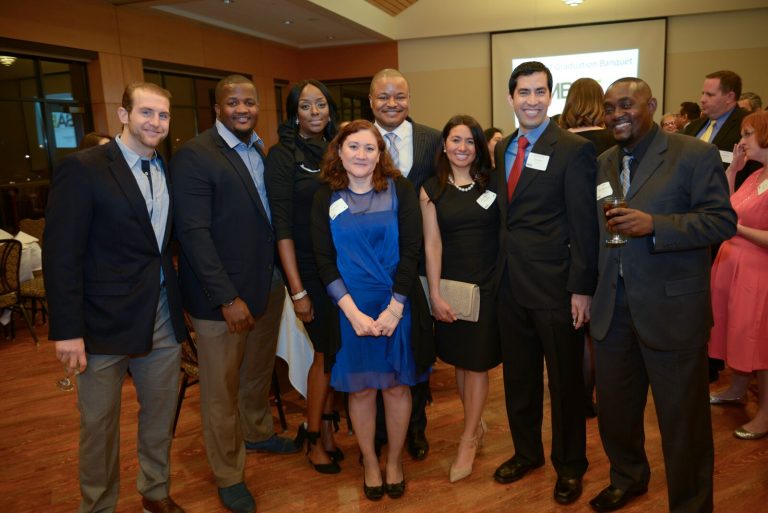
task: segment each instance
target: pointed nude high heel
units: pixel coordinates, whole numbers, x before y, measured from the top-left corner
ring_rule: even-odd
[[[472,463],[467,467],[460,468],[456,466],[456,460],[450,465],[449,478],[450,483],[454,483],[467,477],[472,473],[473,468]],[[470,443],[474,453],[477,451],[478,445],[478,436],[469,438],[463,437],[460,438],[460,443],[459,450],[461,450],[461,442],[465,442]],[[473,456],[473,462],[474,460],[474,454]]]

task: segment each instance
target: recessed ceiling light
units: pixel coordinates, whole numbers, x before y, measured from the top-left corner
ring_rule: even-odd
[[[283,23],[285,25],[289,25],[293,24],[293,21],[291,20],[284,20]]]
[[[222,1],[225,5],[229,5],[233,3],[234,3],[235,0],[222,0]]]
[[[329,36],[328,37],[329,40],[334,40],[335,38],[335,36],[331,35]]]
[[[583,0],[561,0],[567,5],[573,7],[575,7],[583,3]]]

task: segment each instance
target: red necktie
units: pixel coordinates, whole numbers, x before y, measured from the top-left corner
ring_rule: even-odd
[[[522,135],[518,140],[518,146],[517,153],[508,178],[507,189],[508,201],[511,201],[515,188],[520,178],[524,160],[525,160],[525,149],[528,144],[528,140]]]

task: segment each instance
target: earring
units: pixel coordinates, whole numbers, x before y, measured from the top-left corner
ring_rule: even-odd
[[[295,121],[295,123],[298,127],[299,123],[298,117]]]
[[[443,151],[442,149],[443,153],[446,153],[446,149],[444,145],[443,147]]]

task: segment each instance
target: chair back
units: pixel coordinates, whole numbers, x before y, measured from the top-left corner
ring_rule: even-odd
[[[18,294],[20,285],[19,280],[19,274],[22,246],[18,240],[12,239],[0,239],[0,296],[6,295],[12,293]]]
[[[45,217],[37,219],[31,219],[27,218],[19,220],[19,230],[28,234],[38,239],[38,243],[42,248],[43,244],[43,236],[45,228]]]

